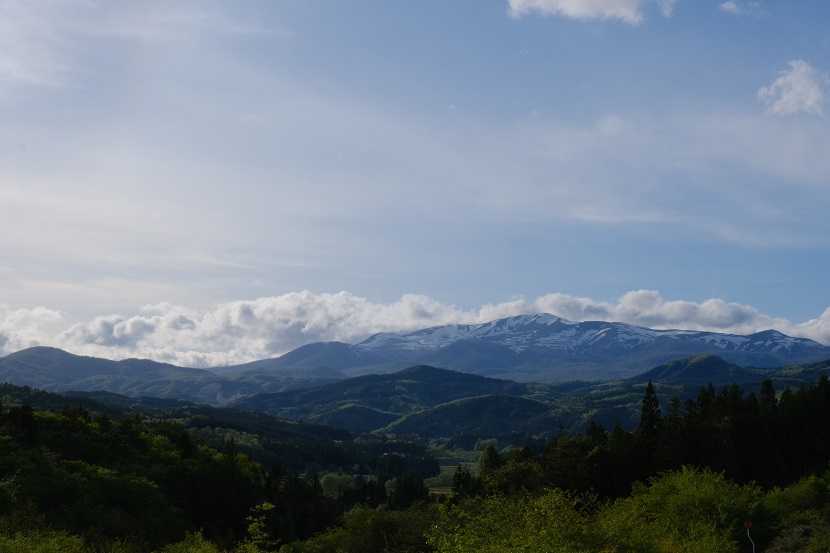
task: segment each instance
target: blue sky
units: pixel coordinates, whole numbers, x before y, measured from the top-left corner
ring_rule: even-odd
[[[379,330],[402,330],[544,310],[573,319],[603,318],[657,327],[749,332],[769,328],[830,343],[830,226],[825,210],[830,204],[830,4],[801,2],[694,0],[295,1],[111,3],[75,0],[0,3],[0,354],[39,343],[109,357],[140,356],[200,366],[276,355],[311,340],[358,340]]]

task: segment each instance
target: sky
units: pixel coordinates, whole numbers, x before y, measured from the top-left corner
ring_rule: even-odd
[[[378,331],[408,331],[441,324],[476,323],[513,315],[545,311],[572,320],[610,320],[658,328],[685,328],[745,334],[770,328],[830,345],[830,125],[830,4],[822,2],[690,0],[300,0],[99,2],[94,0],[0,0],[0,355],[40,344],[107,358],[139,357],[204,368],[276,356],[311,341],[337,340],[355,343]]]

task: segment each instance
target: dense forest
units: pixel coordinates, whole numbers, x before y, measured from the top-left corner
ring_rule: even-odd
[[[256,414],[181,405],[144,412],[6,386],[0,411],[0,550],[145,553],[281,551],[285,553],[313,552],[620,551],[826,551],[830,545],[830,412],[830,382],[825,375],[812,385],[777,392],[767,379],[756,393],[745,394],[738,386],[701,388],[695,399],[660,399],[650,381],[644,390],[639,425],[629,432],[619,424],[609,431],[594,422],[579,436],[562,431],[544,445],[498,449],[491,443],[481,451],[475,466],[460,464],[450,476],[450,489],[431,493],[425,482],[439,467],[423,446],[268,419]],[[294,429],[291,435],[275,433],[280,423]],[[296,453],[308,446],[308,458]]]

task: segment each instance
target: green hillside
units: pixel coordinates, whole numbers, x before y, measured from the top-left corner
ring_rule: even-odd
[[[460,399],[401,417],[384,428],[381,432],[399,435],[423,438],[450,438],[461,435],[496,436],[517,432],[528,434],[552,433],[560,421],[555,415],[550,404],[521,397],[502,395],[491,395]]]

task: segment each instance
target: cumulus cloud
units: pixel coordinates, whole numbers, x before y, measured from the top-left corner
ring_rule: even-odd
[[[10,353],[22,349],[47,343],[54,339],[54,328],[63,321],[63,315],[57,311],[40,307],[29,309],[10,309],[6,304],[0,304],[0,352]]]
[[[828,83],[827,77],[820,74],[817,70],[804,60],[793,60],[788,63],[789,68],[779,72],[779,77],[768,86],[762,87],[757,91],[758,99],[767,106],[766,114],[771,115],[789,115],[804,112],[823,116],[824,90]]]
[[[559,294],[553,294],[537,298],[536,305],[542,310],[559,314],[566,318],[579,321],[588,320],[616,321],[660,329],[673,329],[704,330],[744,334],[755,332],[786,321],[768,318],[750,306],[726,302],[721,299],[710,299],[700,303],[685,301],[666,301],[657,291],[647,290],[627,292],[615,302],[598,302],[588,298],[580,298]]]
[[[515,18],[534,13],[546,16],[559,16],[583,20],[598,19],[617,19],[636,26],[645,19],[644,12],[645,4],[656,4],[661,10],[665,17],[671,16],[674,5],[678,0],[508,0],[508,11],[511,17]]]
[[[428,296],[409,294],[391,303],[376,302],[351,293],[317,294],[307,291],[243,301],[227,302],[203,311],[166,303],[144,307],[139,314],[129,316],[109,315],[55,330],[64,320],[60,313],[44,308],[13,310],[0,306],[0,352],[9,353],[35,345],[57,346],[75,353],[116,359],[132,357],[147,358],[184,366],[205,367],[235,364],[279,355],[307,343],[333,340],[356,343],[377,332],[403,332],[447,324],[475,324],[515,315],[546,312],[574,321],[598,320],[623,322],[660,329],[703,330],[743,334],[774,328],[788,335],[811,338],[830,345],[830,307],[817,319],[798,324],[765,315],[752,307],[714,298],[699,303],[679,300],[666,300],[656,290],[630,291],[614,301],[603,301],[557,293],[545,295],[532,300],[517,299],[467,310],[440,302]]]
[[[114,316],[99,317],[88,323],[76,324],[56,337],[58,343],[89,354],[102,355],[112,349],[127,354],[194,366],[212,366],[235,363],[278,355],[304,344],[319,341],[359,341],[379,331],[403,331],[482,318],[479,314],[443,304],[429,297],[420,295],[406,295],[394,303],[386,304],[371,302],[366,298],[343,292],[335,294],[315,294],[305,291],[247,301],[227,302],[207,311],[199,312],[180,306],[162,304],[145,307],[142,314],[130,317]]]

